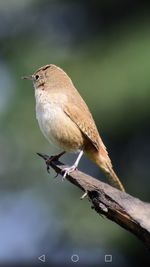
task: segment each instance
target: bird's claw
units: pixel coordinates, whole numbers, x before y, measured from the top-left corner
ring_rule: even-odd
[[[58,174],[56,171],[56,176],[55,174],[54,178],[57,178]]]
[[[53,156],[49,156],[41,153],[36,153],[45,160],[47,172],[50,173],[50,166],[52,161],[56,161],[59,160],[60,157],[64,154],[65,154],[65,151],[62,152],[58,154]],[[58,175],[58,173],[55,174],[57,175],[53,178],[56,178]]]
[[[53,156],[51,156],[45,161],[46,165],[46,168],[48,173],[50,173],[50,164],[53,159]]]
[[[70,167],[66,167],[62,170],[64,173],[62,179],[62,181],[65,180],[66,176],[69,175],[69,174],[77,169],[76,165],[74,165]]]
[[[50,168],[47,162],[46,163],[47,166],[46,167],[48,173],[50,173]]]
[[[53,160],[54,161],[58,159],[58,155],[54,155],[56,156],[51,156],[47,159],[45,160],[47,167],[47,172],[50,173],[50,164]]]

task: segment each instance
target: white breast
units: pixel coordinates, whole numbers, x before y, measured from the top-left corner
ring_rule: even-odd
[[[44,135],[48,140],[50,142],[60,148],[66,151],[74,152],[80,150],[83,144],[83,136],[80,130],[72,120],[64,112],[64,105],[67,105],[67,96],[64,94],[60,94],[62,93],[57,94],[52,92],[51,93],[44,91],[39,90],[35,90],[36,104],[36,116],[41,130]]]
[[[36,109],[36,116],[41,130],[45,137],[52,143],[57,145],[57,141],[55,139],[54,132],[53,134],[55,127],[56,129],[56,124],[57,116],[60,111],[60,108],[52,104],[46,104],[48,105],[44,105],[44,107],[42,109],[38,107]]]
[[[36,117],[38,121],[40,128],[47,140],[58,147],[60,147],[59,141],[57,137],[56,139],[56,130],[62,121],[61,119],[62,117],[63,112],[60,104],[58,107],[57,100],[58,99],[53,99],[53,101],[51,101],[51,99],[47,97],[44,92],[42,93],[37,92],[35,95],[36,99]]]

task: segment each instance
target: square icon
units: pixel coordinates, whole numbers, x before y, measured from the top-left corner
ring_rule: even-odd
[[[112,255],[110,254],[106,254],[105,257],[105,262],[112,262]]]

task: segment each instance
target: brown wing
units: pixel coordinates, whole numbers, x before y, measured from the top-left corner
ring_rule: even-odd
[[[76,106],[73,102],[69,104],[71,105],[65,105],[64,110],[64,111],[70,118],[78,127],[81,131],[91,142],[96,149],[99,150],[99,134],[93,119],[91,114],[86,106],[82,101],[80,109],[78,106]]]

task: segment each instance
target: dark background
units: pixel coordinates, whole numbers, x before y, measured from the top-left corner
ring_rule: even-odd
[[[40,132],[35,116],[35,110],[34,91],[30,82],[21,80],[21,76],[31,74],[38,68],[45,64],[52,63],[60,66],[70,75],[74,83],[87,103],[95,119],[98,128],[107,147],[115,169],[128,193],[145,201],[150,201],[150,170],[149,166],[150,154],[150,40],[150,9],[146,1],[120,1],[114,0],[90,1],[6,0],[0,0],[0,152],[0,264],[37,264],[39,255],[46,254],[47,265],[70,266],[72,254],[78,254],[80,259],[76,266],[104,266],[109,264],[104,262],[105,254],[113,254],[113,261],[109,266],[143,266],[149,259],[148,252],[142,243],[129,233],[115,224],[99,216],[91,210],[87,200],[80,201],[81,192],[66,181],[62,183],[60,177],[53,179],[55,174],[51,170],[51,176],[47,174],[43,161],[37,157],[36,152],[53,154],[57,151],[50,146]],[[85,157],[80,162],[79,168],[84,171],[107,182],[97,167]],[[76,156],[68,155],[61,159],[71,165]]]

